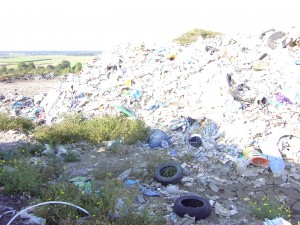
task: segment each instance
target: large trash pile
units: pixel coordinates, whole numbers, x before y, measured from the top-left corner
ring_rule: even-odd
[[[119,45],[95,58],[79,75],[70,74],[60,84],[45,95],[27,97],[14,93],[7,95],[0,95],[0,111],[31,118],[42,125],[45,123],[49,125],[61,121],[62,116],[76,112],[82,113],[87,119],[108,114],[113,115],[123,114],[132,119],[143,119],[152,129],[148,142],[142,143],[138,147],[166,148],[172,159],[189,153],[197,159],[194,165],[180,164],[185,170],[194,172],[192,176],[186,176],[181,180],[183,187],[192,187],[200,183],[198,191],[210,199],[209,203],[215,207],[215,214],[230,218],[238,213],[236,205],[246,196],[253,196],[261,186],[266,186],[263,190],[265,195],[275,195],[280,191],[293,202],[292,209],[298,210],[299,196],[300,130],[300,30],[293,29],[281,31],[271,29],[255,34],[227,34],[208,39],[199,38],[197,42],[185,46],[172,43],[162,45],[145,43],[137,44],[130,43]],[[156,182],[143,186],[134,180],[127,180],[126,185],[138,185],[145,196],[175,196],[188,193],[172,185],[164,188]],[[172,209],[167,217],[169,221],[177,221]],[[131,173],[130,169],[123,172],[122,182]],[[138,202],[142,205],[145,201],[142,195],[138,195]],[[269,180],[268,166],[275,178]],[[220,220],[212,223],[213,219],[205,224],[221,224]],[[111,145],[121,143],[120,140],[112,140]],[[204,168],[201,162],[214,165]],[[226,209],[219,202],[226,206],[230,205],[230,209]],[[237,224],[226,221],[222,224]],[[239,212],[244,213],[240,207]]]
[[[66,113],[81,112],[88,118],[109,114],[113,115],[123,113],[132,118],[140,118],[153,128],[158,128],[167,132],[170,137],[167,144],[178,146],[186,144],[188,139],[194,134],[200,134],[205,149],[211,154],[220,154],[227,146],[226,155],[236,155],[243,149],[249,146],[263,146],[267,149],[276,148],[281,150],[288,149],[286,153],[296,161],[300,162],[299,147],[296,147],[300,137],[299,122],[300,112],[299,108],[300,98],[300,32],[292,28],[286,31],[267,30],[259,34],[229,34],[207,39],[199,38],[197,42],[184,46],[172,43],[162,46],[155,44],[125,44],[119,45],[95,58],[80,75],[69,75],[65,81],[51,91],[45,96],[36,96],[32,99],[23,97],[23,99],[1,96],[2,106],[10,107],[10,111],[22,115],[27,115],[34,119],[46,120],[49,125]],[[287,145],[297,149],[290,151]]]

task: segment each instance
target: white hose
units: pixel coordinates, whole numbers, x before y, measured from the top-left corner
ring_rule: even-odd
[[[89,212],[82,208],[78,206],[67,202],[55,201],[48,201],[50,202],[45,202],[41,203],[31,206],[28,207],[22,210],[13,217],[7,224],[8,225],[9,225],[21,214],[25,212],[30,209],[40,206],[48,204],[62,204],[72,206],[82,211],[90,216],[92,215]]]

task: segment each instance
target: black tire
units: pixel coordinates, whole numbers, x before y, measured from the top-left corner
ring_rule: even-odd
[[[173,184],[179,183],[183,175],[183,169],[179,163],[175,162],[168,162],[160,165],[155,169],[154,177],[157,182],[159,182],[164,185]],[[176,173],[173,176],[169,177],[165,177],[161,174],[168,168],[174,168],[176,169]]]
[[[195,217],[196,220],[208,218],[207,217],[211,214],[212,208],[208,200],[203,198],[199,196],[183,196],[176,199],[174,205],[174,211],[178,216],[182,217],[186,214],[192,217]]]

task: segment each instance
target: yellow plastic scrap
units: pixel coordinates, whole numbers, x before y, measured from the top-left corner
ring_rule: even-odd
[[[236,62],[237,61],[237,57],[231,56],[230,58],[230,62]]]
[[[176,58],[176,54],[171,54],[169,57],[170,62],[171,61],[175,59]]]
[[[132,83],[132,81],[131,80],[127,80],[126,82],[125,80],[125,86],[130,87],[131,87]]]

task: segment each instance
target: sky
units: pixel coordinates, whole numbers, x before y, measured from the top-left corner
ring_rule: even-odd
[[[11,50],[92,50],[99,51],[119,42],[136,41],[142,41],[161,42],[170,41],[176,37],[194,28],[201,28],[224,32],[257,32],[266,30],[270,28],[283,28],[297,25],[300,21],[300,13],[296,13],[300,6],[299,0],[274,1],[266,0],[175,0],[106,0],[75,0],[71,1],[63,0],[45,0],[41,1],[35,0],[3,0],[1,4],[0,23],[1,30],[0,37],[0,51]]]

